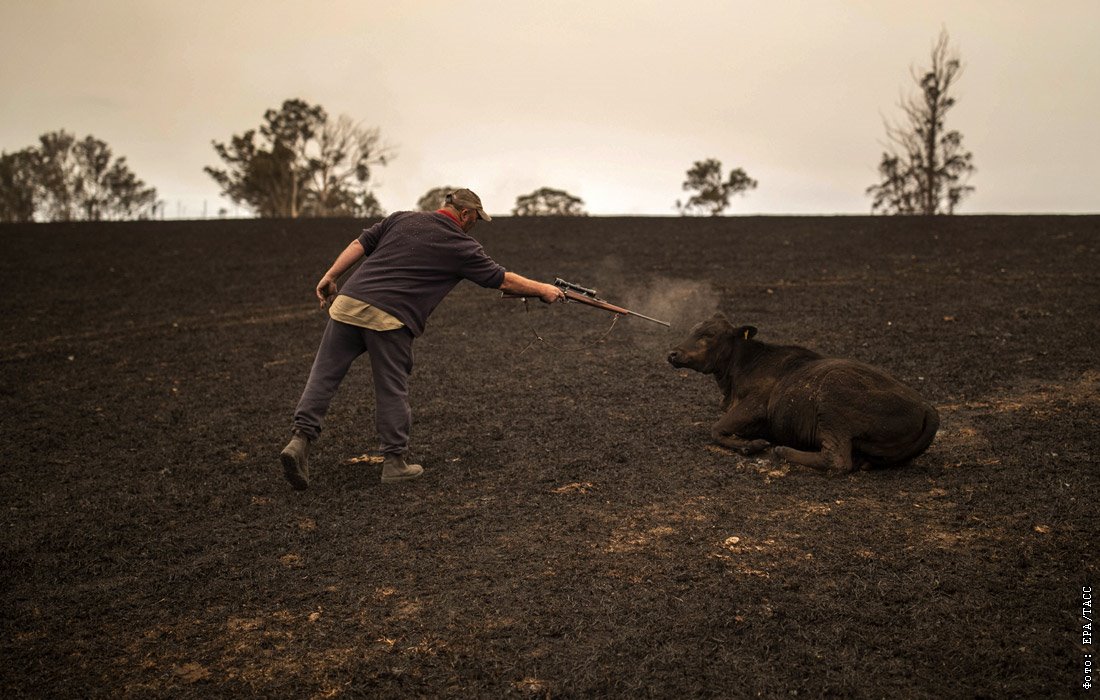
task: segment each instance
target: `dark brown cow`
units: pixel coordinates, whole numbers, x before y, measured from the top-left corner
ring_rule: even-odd
[[[712,437],[717,443],[746,455],[757,453],[774,444],[777,457],[820,470],[850,471],[857,467],[898,464],[915,458],[929,447],[939,427],[938,411],[911,389],[883,371],[857,361],[825,357],[801,347],[773,345],[752,339],[757,331],[752,325],[735,328],[723,314],[718,314],[696,326],[687,339],[669,353],[668,360],[674,367],[685,367],[707,374],[714,374],[723,394],[723,416],[712,428]]]

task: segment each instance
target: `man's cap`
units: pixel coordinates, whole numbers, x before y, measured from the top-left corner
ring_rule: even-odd
[[[459,208],[475,209],[480,219],[491,222],[491,218],[484,209],[480,198],[473,191],[464,188],[448,193],[445,202]]]

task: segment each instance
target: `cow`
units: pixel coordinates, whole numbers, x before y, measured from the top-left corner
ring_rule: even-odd
[[[901,464],[921,455],[933,441],[939,426],[939,413],[916,392],[882,370],[854,360],[826,357],[802,347],[774,345],[753,339],[758,330],[752,326],[734,327],[725,315],[718,313],[694,327],[689,336],[669,353],[667,360],[675,367],[714,375],[723,395],[722,416],[712,428],[711,438],[718,444],[747,456],[773,447],[776,458],[823,471],[843,474],[861,468]]]

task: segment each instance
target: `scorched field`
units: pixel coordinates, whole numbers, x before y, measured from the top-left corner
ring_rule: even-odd
[[[415,347],[412,451],[426,478],[399,486],[379,483],[369,363],[356,364],[338,394],[312,464],[312,488],[296,493],[283,481],[278,459],[325,320],[312,296],[313,284],[364,223],[350,220],[171,222],[0,227],[3,584],[0,693],[7,697],[706,697],[1062,697],[1082,688],[1082,590],[1099,582],[1095,561],[1100,313],[1100,217],[957,217],[943,218],[512,218],[479,225],[473,233],[506,268],[547,282],[557,276],[599,290],[605,299],[672,322],[672,329],[575,305],[529,306],[464,282],[439,307]],[[745,458],[708,443],[721,395],[713,379],[669,366],[664,357],[692,325],[717,310],[759,329],[758,340],[799,345],[881,366],[935,404],[943,424],[929,451],[907,466],[830,477],[761,457]]]

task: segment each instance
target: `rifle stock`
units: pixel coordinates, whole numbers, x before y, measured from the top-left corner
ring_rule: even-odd
[[[591,297],[574,291],[570,289],[565,289],[564,292],[566,300],[587,305],[614,313],[626,315],[632,314],[629,310],[610,303],[596,297]]]

